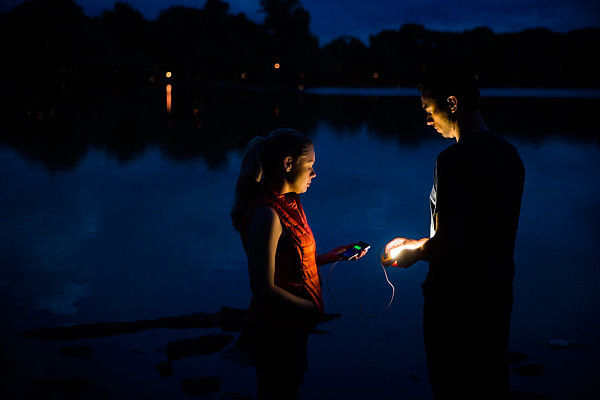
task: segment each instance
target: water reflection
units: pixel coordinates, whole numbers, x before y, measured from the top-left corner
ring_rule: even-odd
[[[100,149],[124,163],[138,158],[150,145],[158,145],[167,157],[183,161],[199,158],[206,160],[211,168],[221,168],[226,162],[228,150],[243,148],[248,139],[258,134],[265,134],[280,126],[291,126],[314,135],[318,123],[327,123],[340,135],[352,135],[366,125],[371,134],[383,138],[393,138],[402,143],[416,143],[433,134],[425,129],[424,116],[416,96],[321,96],[289,92],[243,91],[210,88],[196,89],[180,87],[175,97],[165,109],[165,100],[149,96],[144,99],[114,101],[109,99],[101,100],[94,104],[79,104],[61,107],[50,117],[39,119],[24,112],[12,110],[0,128],[2,142],[17,150],[25,157],[40,163],[52,171],[75,169],[90,149]],[[580,139],[599,140],[600,134],[580,114],[581,110],[592,108],[600,103],[599,98],[512,98],[504,96],[483,99],[482,111],[488,123],[495,131],[518,136],[527,140],[540,140],[551,135],[567,133]]]
[[[167,119],[162,95],[154,114],[151,105],[143,104],[124,111],[107,107],[42,124],[6,122],[0,152],[0,288],[1,308],[8,321],[2,335],[63,323],[128,320],[218,311],[222,305],[245,308],[249,294],[245,258],[237,235],[229,223],[228,213],[242,148],[250,137],[287,124],[305,130],[315,139],[318,175],[303,203],[318,244],[324,249],[357,239],[372,243],[373,251],[357,263],[337,267],[330,282],[338,304],[326,299],[326,311],[343,313],[343,318],[323,327],[332,334],[310,337],[311,364],[301,396],[308,398],[371,398],[375,383],[382,398],[414,393],[412,398],[429,399],[420,333],[421,301],[420,285],[427,269],[423,266],[389,273],[397,294],[391,309],[377,319],[360,319],[361,307],[366,313],[381,310],[389,299],[389,289],[375,260],[378,247],[399,231],[408,236],[428,234],[428,198],[436,155],[449,144],[424,127],[424,118],[417,97],[323,97],[304,94],[244,93],[229,91],[213,96],[191,96],[187,115],[176,105]],[[598,133],[579,118],[580,107],[597,105],[597,100],[487,99],[483,108],[490,126],[508,136],[520,151],[528,171],[517,249],[516,301],[513,322],[513,349],[530,353],[533,362],[547,362],[549,373],[534,381],[515,378],[515,389],[540,393],[561,392],[554,382],[565,382],[563,374],[583,390],[593,390],[597,370],[575,375],[575,367],[540,349],[540,338],[575,339],[584,342],[596,342],[600,331],[597,318],[600,309],[597,241],[593,215],[600,196],[596,183],[600,157]],[[219,360],[202,358],[194,368],[207,374],[227,376],[222,391],[244,392],[237,381],[248,373]],[[131,340],[151,354],[162,344],[137,336]],[[590,366],[597,352],[574,355]],[[153,383],[155,376],[145,376],[140,381]],[[382,381],[380,377],[392,374],[396,379]],[[275,105],[280,109],[279,118],[272,115]]]

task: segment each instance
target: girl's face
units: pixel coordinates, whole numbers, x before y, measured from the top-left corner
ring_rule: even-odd
[[[292,163],[291,169],[286,175],[286,179],[290,187],[291,191],[298,193],[305,193],[310,185],[312,179],[317,176],[314,169],[315,159],[315,152],[313,147],[297,159],[294,163]]]

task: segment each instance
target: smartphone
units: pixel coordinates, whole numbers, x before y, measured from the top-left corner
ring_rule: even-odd
[[[341,255],[341,259],[344,260],[351,260],[355,258],[362,252],[369,249],[370,245],[362,241],[357,243],[343,252]]]

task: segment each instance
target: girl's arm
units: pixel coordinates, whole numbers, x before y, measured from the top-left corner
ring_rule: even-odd
[[[305,316],[312,316],[318,312],[315,305],[309,300],[297,296],[275,285],[274,279],[275,271],[275,256],[278,242],[282,232],[282,228],[279,218],[274,210],[267,206],[257,209],[250,223],[247,248],[249,277],[251,291],[257,301],[268,307],[282,312]]]

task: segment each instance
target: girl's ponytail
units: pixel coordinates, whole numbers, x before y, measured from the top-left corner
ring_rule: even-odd
[[[256,190],[264,172],[261,157],[262,149],[264,146],[265,137],[257,136],[249,141],[243,160],[241,164],[240,173],[238,177],[235,190],[234,201],[230,214],[234,227],[239,230],[239,224],[244,210],[250,198]]]

